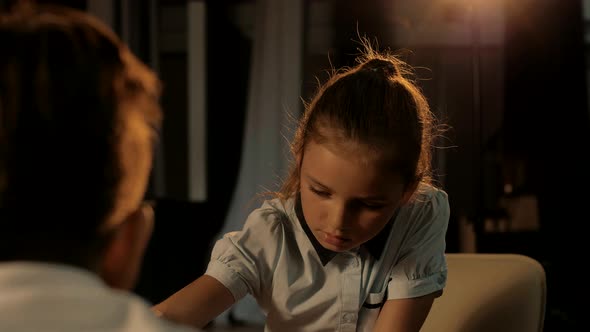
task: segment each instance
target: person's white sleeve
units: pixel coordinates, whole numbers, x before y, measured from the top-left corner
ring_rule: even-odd
[[[441,190],[430,188],[426,193],[420,194],[418,198],[410,204],[402,208],[396,221],[407,222],[407,228],[406,237],[402,245],[399,258],[391,270],[388,288],[388,299],[399,299],[423,296],[443,289],[446,283],[447,269],[445,254],[446,244],[445,240],[450,214],[447,194]]]
[[[249,216],[242,230],[225,234],[222,239],[218,240],[213,248],[210,261],[205,274],[215,278],[230,290],[236,302],[248,294],[253,294],[256,298],[264,288],[271,284],[274,266],[284,235],[284,228],[282,224],[283,214],[265,203],[262,207],[253,211]]]

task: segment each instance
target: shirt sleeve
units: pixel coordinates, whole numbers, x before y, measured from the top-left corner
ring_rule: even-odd
[[[236,302],[248,294],[258,297],[263,289],[263,285],[269,285],[271,281],[273,268],[280,249],[284,234],[284,230],[281,219],[287,216],[266,202],[259,208],[250,213],[242,230],[225,234],[221,239],[216,242],[213,248],[210,261],[205,274],[215,278],[230,290]]]
[[[446,244],[445,240],[450,214],[447,194],[443,191],[430,187],[420,194],[409,204],[401,209],[397,221],[407,223],[407,232],[400,250],[400,256],[390,272],[390,281],[388,285],[388,299],[397,299],[418,297],[442,290],[446,284],[447,270],[445,255]]]

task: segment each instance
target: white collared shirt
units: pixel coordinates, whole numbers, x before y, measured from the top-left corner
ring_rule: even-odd
[[[100,278],[88,271],[64,265],[22,262],[12,262],[8,263],[0,263],[0,332],[108,332],[188,332],[196,330],[174,324],[157,318],[151,310],[151,305],[132,293],[110,289]]]
[[[262,206],[251,213],[241,231],[228,233],[215,244],[206,274],[217,279],[231,291],[237,301],[248,294],[252,294],[266,315],[266,331],[369,331],[375,323],[380,309],[385,300],[417,297],[442,290],[446,282],[445,238],[449,217],[448,197],[444,191],[428,186],[422,186],[411,202],[401,207],[388,226],[372,240],[355,249],[341,253],[331,253],[321,247],[308,229],[301,213],[298,199],[292,198],[283,203],[278,199],[265,201]]]

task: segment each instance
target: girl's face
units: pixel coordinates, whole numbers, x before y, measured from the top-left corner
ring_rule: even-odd
[[[328,144],[318,144],[311,139],[305,149],[301,163],[300,182],[301,202],[305,219],[312,232],[323,247],[336,252],[343,252],[357,247],[369,240],[379,233],[392,217],[395,211],[405,200],[403,180],[400,175],[384,169],[377,158],[361,145],[350,143],[336,145]]]

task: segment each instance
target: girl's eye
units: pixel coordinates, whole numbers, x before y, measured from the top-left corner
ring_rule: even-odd
[[[318,196],[323,197],[325,198],[330,196],[330,193],[325,191],[319,190],[315,188],[310,186],[309,188],[311,192],[312,192]]]

